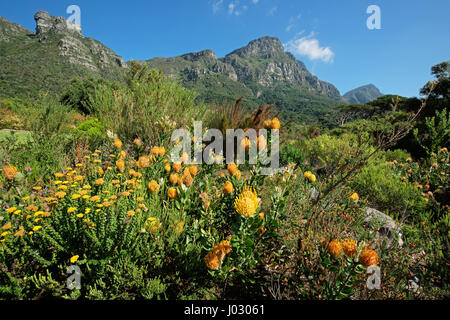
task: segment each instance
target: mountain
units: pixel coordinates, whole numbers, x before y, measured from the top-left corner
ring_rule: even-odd
[[[350,104],[364,104],[368,102],[372,101],[384,95],[380,91],[377,87],[372,84],[362,86],[352,90],[348,92],[343,95],[344,99]]]
[[[180,81],[185,87],[197,90],[200,99],[206,102],[225,103],[231,103],[241,96],[244,98],[244,104],[250,107],[254,107],[260,104],[274,104],[280,107],[281,113],[288,119],[302,121],[311,121],[317,118],[323,112],[336,105],[343,102],[339,92],[332,84],[320,80],[309,72],[303,63],[295,59],[293,55],[285,51],[279,39],[267,36],[252,41],[246,46],[233,51],[222,58],[218,58],[212,50],[205,50],[170,58],[155,58],[139,62],[147,63],[149,67],[161,70],[167,75]]]
[[[244,106],[254,108],[262,104],[275,104],[284,118],[300,122],[312,122],[338,104],[345,103],[336,87],[329,83],[322,81],[308,71],[305,65],[285,50],[279,39],[267,36],[251,41],[248,45],[233,51],[219,59],[212,50],[205,50],[170,58],[155,58],[139,63],[147,63],[150,67],[162,70],[166,75],[176,79],[189,89],[194,89],[199,95],[198,99],[208,103],[233,104],[239,96],[244,98]],[[36,24],[35,32],[30,31],[21,26],[0,17],[0,98],[15,96],[36,97],[39,91],[45,91],[58,95],[72,78],[85,78],[90,77],[103,78],[108,80],[123,81],[130,63],[125,63],[121,57],[98,41],[84,36],[80,27],[60,17],[55,17],[44,11],[38,11],[34,17]]]
[[[4,97],[17,96],[27,96],[31,97],[41,90],[53,92],[59,92],[73,77],[84,78],[89,76],[100,77],[111,80],[123,80],[123,71],[127,66],[121,57],[96,40],[84,37],[78,25],[67,22],[63,17],[54,17],[44,11],[38,11],[34,17],[36,24],[36,31],[32,32],[0,16],[0,96]]]

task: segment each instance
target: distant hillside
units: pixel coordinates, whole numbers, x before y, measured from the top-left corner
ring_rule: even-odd
[[[161,70],[167,75],[176,79],[189,89],[194,89],[199,94],[198,98],[208,103],[233,104],[237,98],[244,97],[244,106],[252,108],[262,104],[275,104],[285,120],[291,120],[301,122],[313,122],[338,105],[345,102],[335,86],[319,79],[308,71],[305,65],[285,50],[279,39],[271,37],[264,37],[251,41],[248,45],[233,51],[222,58],[217,58],[213,51],[207,50],[171,58],[156,58],[140,62]],[[90,76],[110,80],[123,81],[129,65],[117,54],[96,40],[84,37],[80,28],[61,17],[54,17],[44,11],[40,11],[35,14],[36,32],[29,31],[21,26],[0,17],[0,97],[35,97],[39,91],[47,91],[58,95],[72,78],[86,78]]]
[[[96,40],[84,37],[77,25],[67,22],[63,17],[53,17],[44,11],[40,11],[34,15],[36,23],[36,32],[32,32],[0,16],[0,97],[21,96],[32,96],[42,89],[51,92],[58,92],[74,77],[83,78],[88,76],[99,77],[111,80],[123,80],[123,67],[127,67],[122,58]]]
[[[201,99],[207,102],[224,103],[230,103],[240,97],[244,97],[244,104],[252,107],[262,104],[276,104],[286,119],[306,122],[315,120],[319,115],[342,102],[339,91],[331,84],[320,80],[309,72],[303,63],[295,59],[292,54],[285,52],[279,39],[271,37],[263,37],[252,41],[246,46],[230,53],[222,58],[218,58],[212,50],[206,50],[195,53],[188,53],[177,57],[167,58],[156,58],[145,61],[150,67],[160,69],[166,74],[182,82],[185,87],[195,89],[199,94]]]
[[[380,91],[377,87],[372,84],[369,84],[352,90],[348,92],[343,95],[344,99],[350,104],[364,104],[368,102],[372,101],[384,95]]]

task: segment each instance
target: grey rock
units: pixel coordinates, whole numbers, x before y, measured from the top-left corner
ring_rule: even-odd
[[[409,280],[407,284],[405,285],[405,289],[406,289],[414,293],[420,293],[419,279],[415,276],[414,278]]]
[[[314,201],[317,201],[318,197],[319,197],[319,193],[315,187],[314,187],[309,190],[310,199]]]
[[[44,11],[38,11],[34,16],[36,23],[36,35],[43,41],[47,39],[50,34],[57,35],[64,35],[73,33],[79,36],[82,36],[82,32],[81,27],[72,22],[68,22],[67,20],[62,17],[55,17],[51,16],[48,12]]]
[[[373,208],[367,207],[365,209],[365,217],[364,222],[368,227],[377,229],[377,238],[380,240],[387,239],[390,245],[392,245],[394,239],[397,239],[398,246],[401,247],[403,246],[402,233],[401,235],[400,229],[396,222],[389,216]]]

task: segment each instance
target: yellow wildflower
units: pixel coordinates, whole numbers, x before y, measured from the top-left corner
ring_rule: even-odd
[[[247,218],[253,216],[256,212],[258,205],[258,201],[257,194],[250,186],[246,186],[243,190],[241,194],[235,199],[235,206],[234,206],[237,212],[241,215]]]

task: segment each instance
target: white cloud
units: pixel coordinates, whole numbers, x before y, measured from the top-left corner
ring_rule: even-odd
[[[317,39],[310,38],[310,37],[303,37],[299,39],[293,39],[287,42],[284,46],[287,51],[291,52],[296,55],[301,56],[305,56],[312,60],[321,60],[325,62],[332,62],[335,55],[333,51],[332,51],[330,47],[321,47]]]
[[[252,3],[256,5],[257,3],[258,5],[259,0],[252,0]]]
[[[218,1],[214,1],[212,6],[213,12],[213,13],[217,13],[219,11],[224,0],[216,0]]]
[[[294,26],[294,24],[291,24],[286,27],[286,32],[289,32]]]
[[[232,2],[228,5],[228,12],[229,14],[233,14],[234,11],[236,7],[236,4]]]
[[[267,13],[268,16],[272,16],[276,13],[277,9],[276,5],[275,7],[270,8]]]

